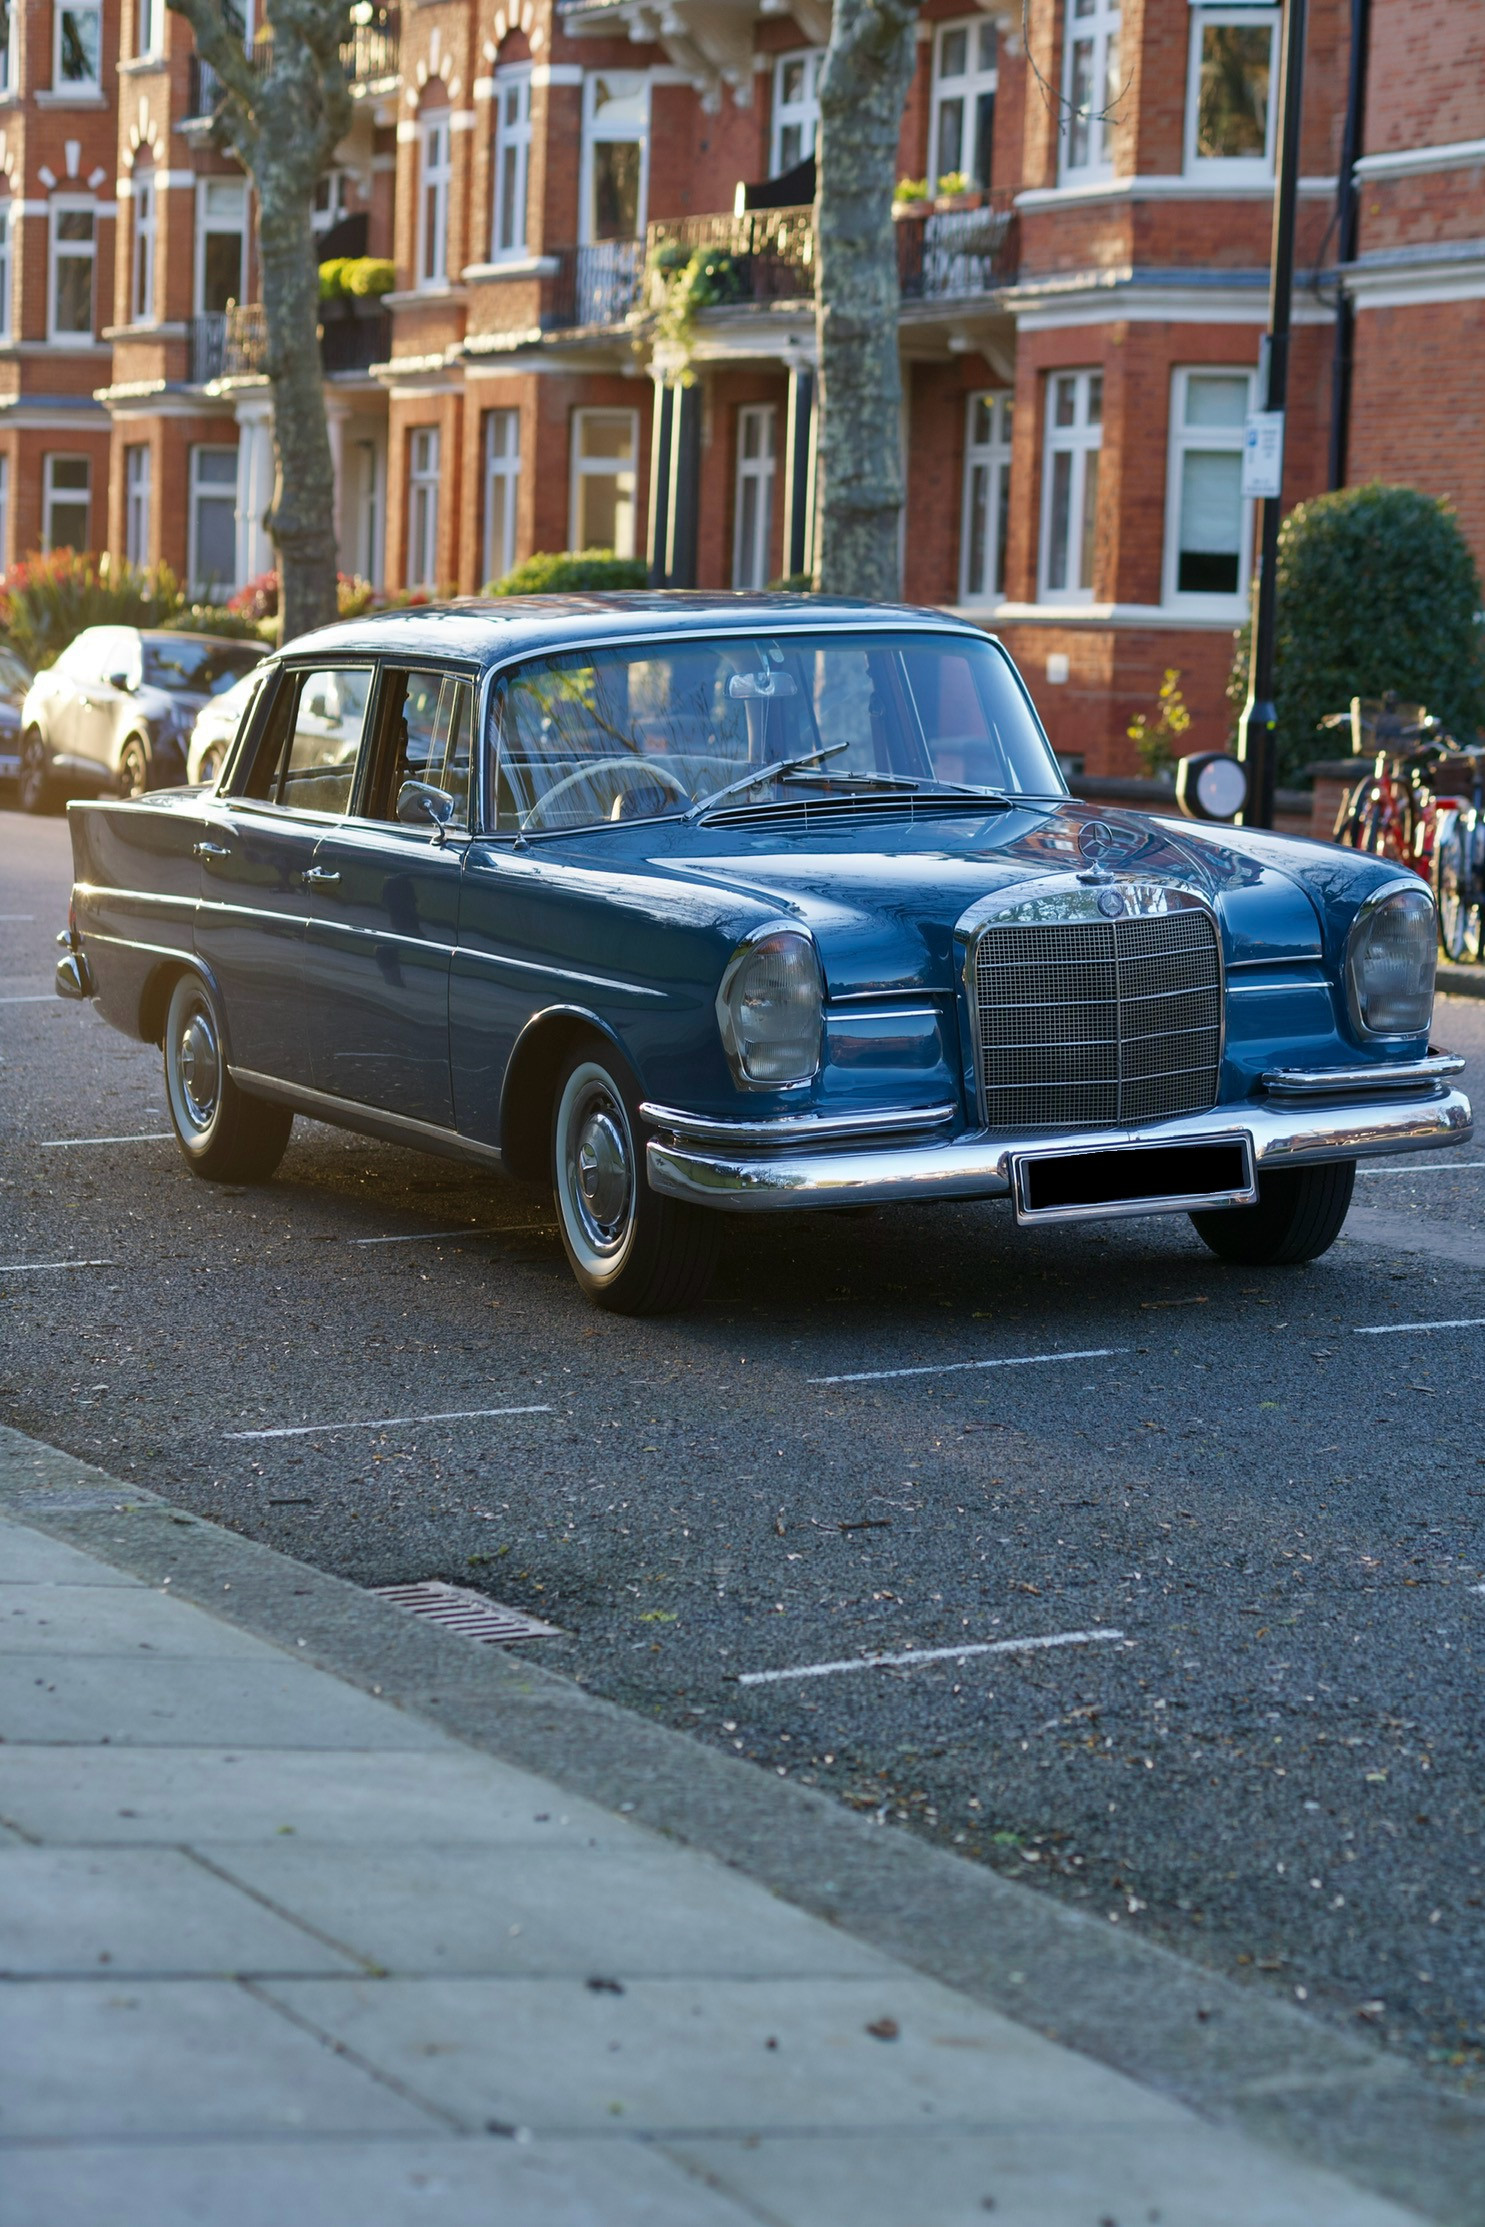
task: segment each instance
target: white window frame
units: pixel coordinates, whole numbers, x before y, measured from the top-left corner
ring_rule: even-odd
[[[1184,144],[1185,175],[1217,186],[1271,182],[1274,173],[1280,68],[1281,8],[1254,0],[1228,0],[1222,5],[1193,5],[1190,12],[1190,34]],[[1205,26],[1266,26],[1270,39],[1270,67],[1265,149],[1262,157],[1224,157],[1199,155],[1196,142],[1201,64],[1202,33]]]
[[[335,227],[347,214],[347,190],[350,175],[340,168],[331,167],[317,183],[311,207],[311,229],[316,238]],[[321,207],[319,201],[320,188],[326,189],[325,205]]]
[[[778,176],[787,166],[782,161],[781,144],[785,129],[796,124],[801,127],[801,150],[795,162],[805,161],[817,147],[819,124],[819,79],[826,51],[823,46],[791,50],[776,57],[773,76],[770,151],[770,175]],[[786,68],[793,63],[804,63],[806,93],[798,102],[784,102],[783,87]]]
[[[229,504],[234,518],[233,548],[235,565],[238,458],[237,448],[225,443],[192,444],[189,453],[188,491],[188,570],[191,593],[202,598],[211,595],[224,600],[233,593],[237,584],[234,578],[204,578],[200,565],[199,504],[204,501]],[[201,477],[200,460],[206,454],[216,457],[230,457],[232,461],[232,480],[207,481]]]
[[[627,471],[633,477],[635,490],[631,508],[630,546],[624,549],[615,548],[615,555],[633,558],[638,542],[638,461],[639,413],[635,410],[595,407],[574,410],[571,419],[571,443],[569,547],[577,551],[582,545],[580,534],[582,480],[591,476],[619,477]],[[627,464],[619,457],[585,458],[582,453],[584,423],[592,416],[612,417],[623,416],[629,420],[630,438]]]
[[[960,552],[960,602],[966,606],[989,606],[1003,600],[1005,552],[997,537],[1002,490],[1008,490],[1011,470],[1013,392],[1006,389],[986,389],[970,394],[967,399]],[[986,494],[985,578],[977,587],[971,580],[972,528],[976,474],[985,474]],[[975,441],[975,426],[980,405],[986,406],[992,423],[989,441]]]
[[[521,414],[517,407],[503,407],[486,411],[483,432],[483,581],[490,582],[500,579],[514,567],[521,470]],[[496,485],[502,488],[503,531],[500,548],[495,547]]]
[[[1163,605],[1192,618],[1209,617],[1240,623],[1247,615],[1252,572],[1255,506],[1251,498],[1241,500],[1238,583],[1233,593],[1181,592],[1177,585],[1178,578],[1183,459],[1188,451],[1219,452],[1242,456],[1244,429],[1241,421],[1230,427],[1217,426],[1193,427],[1186,424],[1187,394],[1191,380],[1205,377],[1242,378],[1247,384],[1247,410],[1254,408],[1257,374],[1251,366],[1202,364],[1174,368],[1171,375],[1162,589]]]
[[[86,93],[90,91],[102,92],[103,48],[103,13],[102,0],[53,0],[53,30],[52,91]],[[92,13],[97,19],[98,74],[91,78],[64,78],[62,66],[64,16],[79,16]]]
[[[18,34],[17,19],[21,0],[11,0],[6,19],[6,37],[0,44],[0,94],[11,93],[15,88],[15,54]]]
[[[147,442],[128,444],[124,450],[125,507],[125,559],[129,564],[142,569],[149,564],[151,513],[152,450]]]
[[[973,156],[979,97],[987,93],[994,99],[998,90],[998,28],[992,16],[981,14],[971,18],[958,18],[935,26],[928,181],[932,191],[939,177],[948,173],[941,152],[940,110],[946,101],[962,100],[964,105],[964,127],[968,153]],[[946,79],[943,69],[943,50],[947,37],[956,32],[966,33],[968,67],[962,75]],[[997,61],[993,68],[982,68],[977,60],[981,28],[988,28],[996,39]],[[970,170],[971,181],[988,187],[990,180],[975,181]]]
[[[766,588],[770,571],[774,501],[777,482],[778,408],[772,403],[745,405],[738,410],[736,436],[732,586],[738,589]],[[745,544],[745,514],[744,489],[751,482],[756,489],[751,550]],[[750,424],[758,426],[761,436],[757,455],[747,456],[747,430]]]
[[[42,537],[43,552],[50,552],[55,545],[52,532],[52,517],[55,503],[75,504],[81,497],[87,504],[89,535],[91,535],[93,494],[90,458],[65,452],[45,454],[43,476]],[[55,467],[61,464],[83,464],[87,472],[86,493],[74,488],[58,488],[55,483]]]
[[[91,197],[54,196],[48,206],[48,337],[51,344],[65,346],[88,346],[93,343],[97,324],[97,236],[98,220],[96,204]],[[63,214],[87,213],[92,220],[92,238],[86,249],[78,242],[67,243],[66,260],[88,261],[91,266],[90,290],[91,320],[87,328],[60,330],[57,324],[58,278],[59,248],[57,220]]]
[[[1093,600],[1092,561],[1086,581],[1081,576],[1081,561],[1087,527],[1088,455],[1102,453],[1103,372],[1099,367],[1052,369],[1047,373],[1044,407],[1041,520],[1039,558],[1040,600],[1047,603],[1086,603]],[[1051,581],[1052,527],[1055,473],[1054,457],[1069,454],[1068,578],[1055,587]],[[1074,424],[1059,428],[1054,421],[1058,381],[1074,380]],[[1089,423],[1094,380],[1098,382],[1099,422]],[[1092,539],[1096,542],[1098,473],[1096,468]]]
[[[9,341],[12,333],[12,286],[14,262],[14,201],[7,199],[0,202],[0,343]]]
[[[129,205],[132,217],[132,239],[129,278],[128,322],[135,324],[152,323],[156,320],[156,250],[158,217],[157,184],[153,167],[135,169]]]
[[[416,211],[416,285],[421,290],[441,290],[448,285],[452,158],[452,134],[451,109],[442,106],[419,118]]]
[[[584,245],[597,244],[593,223],[594,149],[597,144],[617,142],[640,145],[640,165],[635,238],[644,239],[646,228],[651,126],[651,84],[646,72],[602,70],[586,72],[583,89],[583,114],[580,183],[579,242]],[[632,80],[643,83],[645,114],[641,127],[626,123],[605,124],[595,113],[598,83],[619,79]]]
[[[8,452],[0,452],[0,571],[7,569],[10,562],[10,457]]]
[[[528,196],[530,153],[532,141],[532,64],[526,63],[498,67],[494,79],[493,183],[490,246],[491,262],[524,258],[528,252]],[[506,155],[511,156],[511,193],[506,192]],[[513,94],[517,112],[514,120],[507,120],[506,108]],[[510,244],[502,244],[502,233],[509,229]]]
[[[164,53],[164,33],[166,9],[165,0],[137,0],[135,51],[139,58],[159,56]]]
[[[408,589],[436,589],[440,499],[441,427],[425,425],[409,428],[408,439],[407,577],[405,584]]]
[[[208,233],[217,234],[236,233],[239,239],[240,301],[246,296],[248,281],[249,220],[250,214],[247,180],[239,181],[220,175],[198,177],[196,187],[193,289],[194,314],[203,314],[206,270],[206,244]],[[207,217],[209,189],[225,185],[240,185],[240,216],[236,224],[213,219],[208,227]]]
[[[1064,104],[1061,132],[1061,173],[1064,183],[1087,183],[1113,175],[1112,126],[1108,116],[1121,91],[1119,45],[1122,22],[1121,0],[1065,0],[1062,84]],[[1093,50],[1089,96],[1086,111],[1074,112],[1075,52],[1082,42],[1091,42]],[[1083,115],[1086,144],[1078,145],[1079,114]]]

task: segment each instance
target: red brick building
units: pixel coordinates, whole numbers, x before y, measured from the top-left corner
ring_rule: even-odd
[[[809,568],[812,544],[813,268],[809,176],[829,0],[419,0],[401,11],[360,0],[348,53],[356,121],[320,196],[324,251],[393,258],[391,294],[327,306],[323,339],[343,566],[382,585],[475,588],[531,551],[602,544],[647,557],[658,580],[741,587]],[[1232,630],[1246,612],[1253,524],[1239,486],[1239,446],[1266,318],[1281,10],[1260,0],[1029,0],[926,0],[898,169],[935,190],[899,204],[907,598],[964,609],[1003,634],[1026,669],[1059,750],[1094,775],[1130,766],[1126,724],[1177,666],[1203,742],[1221,741]],[[208,141],[216,88],[164,0],[23,0],[0,55],[0,340],[0,559],[68,541],[170,562],[203,593],[224,593],[272,562],[261,522],[273,475],[246,181]],[[1478,341],[1485,337],[1485,13],[1476,0],[1310,0],[1286,501],[1374,473],[1451,496],[1485,562],[1485,457]],[[675,274],[710,252],[710,295],[683,314]],[[1341,190],[1350,103],[1356,199]],[[1366,31],[1365,69],[1350,68],[1355,22]]]

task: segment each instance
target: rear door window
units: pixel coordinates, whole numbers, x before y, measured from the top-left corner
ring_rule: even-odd
[[[259,745],[238,792],[299,811],[342,816],[350,809],[374,676],[370,665],[317,668],[288,674],[280,686]]]

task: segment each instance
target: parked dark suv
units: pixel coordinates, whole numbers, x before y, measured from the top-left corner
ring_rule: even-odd
[[[26,696],[22,716],[20,803],[26,811],[39,812],[66,797],[110,793],[132,797],[185,780],[187,745],[198,713],[209,698],[224,692],[261,661],[265,652],[251,642],[121,626],[98,626],[81,632],[52,666],[38,675]]]

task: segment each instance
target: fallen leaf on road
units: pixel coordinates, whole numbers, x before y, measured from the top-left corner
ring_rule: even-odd
[[[890,2017],[885,2016],[868,2024],[865,2029],[868,2034],[880,2040],[891,2041],[898,2038],[900,2029],[897,2021]]]

